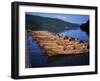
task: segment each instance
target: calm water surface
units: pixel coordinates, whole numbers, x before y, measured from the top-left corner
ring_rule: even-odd
[[[87,34],[85,33],[87,32],[82,31],[80,28],[75,30],[70,30],[59,33],[60,34],[65,36],[74,37],[72,38],[77,38],[84,41],[89,41],[89,38]]]
[[[29,48],[30,62],[31,65],[30,68],[43,67],[50,67],[54,66],[52,67],[59,66],[68,66],[83,65],[89,65],[89,54],[83,55],[69,56],[62,56],[64,55],[56,56],[50,56],[52,57],[46,56],[48,55],[44,53],[43,49],[41,49],[38,45],[36,41],[33,41],[32,36],[28,36],[28,42]],[[89,38],[86,33],[79,29],[75,30],[67,30],[63,32],[59,33],[60,34],[65,36],[69,36],[80,39],[80,40],[89,41]]]

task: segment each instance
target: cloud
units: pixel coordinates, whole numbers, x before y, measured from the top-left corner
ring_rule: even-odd
[[[60,15],[55,15],[54,17],[59,19],[66,20],[66,16]]]

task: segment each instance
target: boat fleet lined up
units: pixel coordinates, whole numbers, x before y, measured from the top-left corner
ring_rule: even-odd
[[[69,37],[64,37],[62,34],[62,36],[58,34],[47,31],[32,31],[32,34],[33,40],[37,41],[38,45],[46,52],[44,53],[49,55],[47,56],[60,55],[74,55],[79,54],[77,55],[82,54],[84,54],[89,52],[89,48],[87,47],[89,47],[87,42],[83,42],[78,40],[79,39],[72,39]]]

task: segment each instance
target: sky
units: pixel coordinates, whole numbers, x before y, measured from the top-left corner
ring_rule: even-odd
[[[89,21],[89,16],[87,15],[81,15],[69,14],[65,14],[51,13],[44,13],[30,12],[26,12],[26,14],[28,14],[40,16],[52,18],[56,18],[59,19],[69,22],[73,23],[80,24],[80,25],[87,22],[88,19]]]

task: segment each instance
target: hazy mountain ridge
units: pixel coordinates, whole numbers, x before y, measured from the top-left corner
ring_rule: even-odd
[[[75,29],[80,27],[80,25],[73,23],[72,23],[58,19],[54,18],[45,17],[33,15],[26,14],[26,29],[37,30],[47,30],[52,32],[56,32],[56,33],[64,31],[65,29],[69,29],[67,30],[71,29]]]

